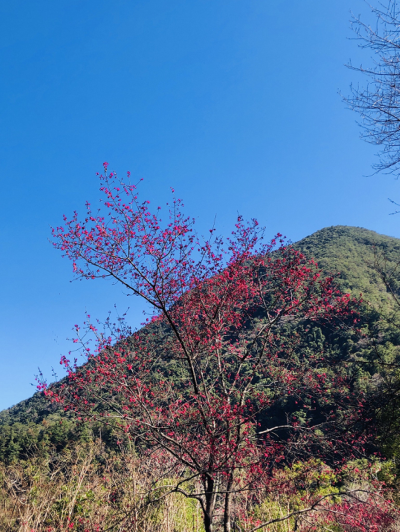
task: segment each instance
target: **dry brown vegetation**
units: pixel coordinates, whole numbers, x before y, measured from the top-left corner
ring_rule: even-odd
[[[149,456],[140,459],[132,450],[122,448],[120,453],[110,453],[99,439],[94,443],[81,444],[72,450],[51,454],[45,458],[34,457],[29,461],[0,466],[0,530],[6,532],[107,532],[204,532],[200,504],[195,500],[186,498],[180,493],[171,493],[172,479],[168,479],[168,468],[158,468],[156,459]],[[235,503],[240,514],[249,516],[236,523],[234,530],[241,532],[249,531],[256,526],[258,518],[263,522],[276,518],[281,518],[301,507],[301,497],[282,494],[263,496],[257,501],[245,493],[236,498]],[[348,529],[325,521],[324,512],[313,512],[275,523],[263,528],[263,532],[283,532],[320,530],[343,531]],[[329,483],[321,487],[320,494],[325,492]],[[381,530],[398,530],[392,525]],[[331,509],[338,502],[333,500],[329,502]],[[317,464],[313,464],[313,469],[318,470]],[[313,481],[310,477],[310,487]]]
[[[152,469],[148,461],[139,461],[135,454],[126,450],[117,455],[109,456],[99,441],[58,455],[54,454],[45,459],[36,459],[17,465],[2,465],[0,469],[1,492],[0,530],[15,532],[41,532],[74,530],[95,532],[108,530],[142,532],[200,530],[201,517],[195,501],[189,501],[176,494],[168,494],[168,483],[156,469]]]

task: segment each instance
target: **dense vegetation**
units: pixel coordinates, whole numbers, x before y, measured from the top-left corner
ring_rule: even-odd
[[[400,239],[378,234],[367,229],[344,226],[333,226],[318,231],[298,242],[293,245],[310,257],[314,258],[326,273],[340,273],[340,284],[343,290],[350,291],[357,296],[361,292],[365,301],[371,303],[374,307],[387,309],[392,307],[393,302],[376,268],[376,256],[384,254],[388,262],[388,267],[395,267],[400,258]]]
[[[339,226],[321,230],[293,245],[309,257],[313,257],[327,275],[340,273],[339,283],[344,291],[349,291],[356,296],[362,293],[364,301],[360,326],[364,336],[357,339],[352,334],[332,338],[328,329],[314,327],[308,332],[307,341],[311,352],[324,344],[340,358],[353,361],[347,368],[356,385],[368,392],[370,399],[370,433],[374,435],[371,444],[376,452],[381,452],[396,465],[400,447],[397,418],[400,410],[399,362],[400,328],[397,314],[400,310],[388,287],[388,278],[393,292],[397,291],[396,268],[400,258],[400,240],[359,228]],[[59,516],[59,523],[48,518],[49,526],[58,526],[60,530],[69,523],[68,518],[76,514],[88,516],[90,501],[104,495],[106,488],[99,479],[103,478],[105,470],[126,499],[128,506],[138,504],[129,487],[121,488],[133,474],[121,474],[120,457],[128,448],[111,425],[106,429],[101,424],[78,424],[74,417],[56,408],[37,392],[33,397],[0,413],[0,460],[3,465],[3,497],[13,497],[13,489],[6,481],[8,475],[19,477],[18,483],[28,492],[35,484],[35,476],[39,471],[50,479],[52,469],[61,471],[53,487],[53,494],[74,482],[68,475],[68,459],[77,469],[90,471],[93,476],[81,482],[85,487],[85,510],[79,514],[75,499],[83,496],[76,486],[70,490],[75,494]],[[95,530],[99,520],[122,518],[123,511],[112,502],[108,493],[103,502],[105,512],[103,517],[92,508],[93,522],[87,530]],[[147,530],[164,530],[160,525],[169,502],[151,514],[146,506],[136,508],[150,520]],[[194,530],[194,509],[186,505],[180,516],[185,515],[186,521],[178,525],[180,517],[176,515],[171,530]],[[378,473],[396,488],[393,466]],[[272,414],[278,419],[290,410],[294,413],[296,406],[289,402]],[[14,521],[10,530],[23,530],[20,517]],[[98,496],[88,495],[90,483],[97,486]],[[274,501],[272,506],[286,503]],[[142,480],[149,474],[142,472]],[[84,460],[90,455],[90,464]],[[172,370],[169,377],[175,378]]]

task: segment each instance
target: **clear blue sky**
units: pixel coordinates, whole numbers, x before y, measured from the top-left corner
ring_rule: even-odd
[[[140,302],[126,298],[120,288],[103,282],[71,283],[71,264],[49,245],[50,226],[59,224],[63,213],[68,214],[98,197],[96,173],[106,159],[112,169],[145,179],[141,194],[158,203],[166,200],[171,185],[184,200],[187,213],[197,217],[199,230],[210,227],[216,215],[219,232],[228,233],[238,211],[246,217],[257,217],[272,237],[278,230],[295,241],[325,226],[340,224],[361,226],[400,238],[400,218],[392,216],[387,197],[400,198],[400,185],[390,176],[370,176],[375,150],[360,140],[355,116],[343,105],[337,90],[347,92],[354,75],[343,67],[348,60],[368,62],[368,55],[358,50],[349,30],[350,11],[369,13],[363,0],[37,0],[0,2],[1,81],[1,141],[2,197],[0,215],[1,342],[0,408],[7,407],[33,394],[34,376],[39,365],[48,376],[71,346],[66,340],[74,323],[83,322],[85,310],[102,318],[115,302],[122,311],[130,305],[132,323],[140,323]]]

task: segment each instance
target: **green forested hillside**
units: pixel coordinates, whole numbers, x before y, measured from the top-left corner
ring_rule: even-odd
[[[19,532],[35,531],[40,532],[59,531],[96,532],[107,530],[158,532],[168,530],[178,532],[204,532],[199,505],[194,501],[172,492],[153,500],[154,493],[161,488],[158,461],[150,464],[113,424],[77,422],[74,416],[58,408],[37,392],[30,398],[0,413],[0,530]],[[399,289],[400,240],[360,228],[337,226],[321,230],[292,245],[309,259],[314,258],[327,276],[334,276],[342,290],[363,298],[356,333],[351,319],[351,326],[345,325],[338,334],[327,324],[312,322],[284,323],[278,333],[284,338],[289,338],[292,325],[302,339],[301,348],[306,360],[321,351],[343,370],[345,378],[356,393],[365,392],[367,414],[363,419],[360,432],[367,435],[366,448],[374,464],[373,481],[384,481],[395,501],[400,500],[398,480],[400,468],[400,299],[396,302]],[[304,495],[308,491],[324,497],[326,489],[337,489],[338,484],[346,481],[327,474],[330,467],[312,456],[311,462],[299,462],[278,472],[284,477],[294,475],[295,493],[260,495],[260,499],[246,500],[246,512],[254,518],[278,520],[271,532],[318,530],[319,517],[314,515],[314,526],[302,528],[296,516],[280,525],[279,516],[283,513],[293,515],[302,507]],[[289,394],[257,418],[261,428],[284,425],[288,416],[296,416],[301,425],[311,420],[318,426],[324,408],[332,408],[326,395],[317,396],[326,402],[326,407],[316,402],[311,410],[311,399],[303,398],[310,410],[298,409],[297,400]],[[383,516],[396,511],[396,504],[385,513],[385,501],[377,499],[379,505],[364,515],[363,524],[350,518],[345,527],[331,527],[330,514],[327,522],[322,516],[321,529],[343,532],[352,524],[352,530],[391,531],[395,528],[379,528]],[[163,355],[151,378],[171,379],[179,386],[180,374],[175,371],[174,361]],[[155,333],[156,347],[166,353],[169,336],[155,321],[140,332],[144,335]],[[135,511],[134,528],[124,528],[123,524]],[[375,484],[363,477],[361,487],[376,490]],[[349,458],[348,465],[360,474],[359,465]],[[371,518],[379,525],[368,528]],[[349,474],[350,487],[354,487],[354,478]],[[366,470],[367,459],[361,467]]]
[[[376,321],[380,318],[376,310],[390,310],[393,305],[391,297],[375,268],[375,257],[385,255],[388,269],[394,268],[400,258],[400,239],[381,235],[365,229],[345,226],[336,226],[322,229],[294,244],[295,248],[301,251],[309,258],[314,258],[326,274],[340,274],[339,283],[344,291],[350,291],[355,295],[363,294],[363,299],[370,304],[365,306],[365,321]],[[81,426],[77,426],[72,418],[66,419],[64,412],[57,411],[42,395],[36,393],[33,397],[22,402],[0,413],[0,460],[9,463],[14,461],[23,460],[38,453],[45,453],[51,448],[58,450],[82,440],[88,440],[90,431]],[[398,328],[386,332],[383,342],[388,350],[396,349],[400,342]],[[103,432],[103,438],[112,447],[112,434]],[[377,371],[375,366],[370,360],[366,367],[373,373]],[[357,348],[358,357],[362,358],[361,348]],[[340,347],[348,350],[349,346]],[[370,349],[365,354],[370,356]],[[60,424],[61,419],[65,420]]]
[[[363,228],[344,226],[333,226],[318,231],[293,245],[309,257],[313,257],[326,274],[340,272],[341,287],[346,291],[351,291],[353,295],[358,295],[361,291],[364,300],[378,306],[392,306],[392,301],[374,265],[376,254],[380,255],[384,254],[387,259],[387,267],[394,267],[400,259],[400,239],[383,235]]]

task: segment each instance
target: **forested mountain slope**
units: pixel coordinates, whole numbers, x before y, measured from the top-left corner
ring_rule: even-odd
[[[375,254],[385,255],[388,267],[394,267],[400,259],[400,239],[379,234],[373,231],[357,227],[343,226],[332,226],[320,230],[294,244],[294,247],[300,250],[309,258],[313,257],[326,274],[340,272],[341,288],[346,291],[351,291],[353,295],[363,294],[363,299],[376,305],[391,305],[391,300],[385,286],[375,268]]]
[[[400,258],[400,239],[382,235],[365,229],[345,226],[335,226],[322,229],[294,244],[294,247],[302,252],[309,258],[314,258],[327,275],[340,273],[340,285],[346,291],[350,291],[355,295],[363,294],[363,299],[375,308],[389,309],[392,304],[392,300],[375,267],[376,256],[385,255],[388,267],[393,269]],[[86,427],[76,425],[73,419],[66,421],[64,412],[60,412],[40,394],[36,394],[32,397],[0,413],[0,461],[8,462],[23,459],[36,453],[45,452],[50,446],[60,449],[77,440],[89,438]],[[108,439],[112,446],[112,436],[103,432],[103,438]],[[65,419],[64,424],[59,423],[61,416]]]

